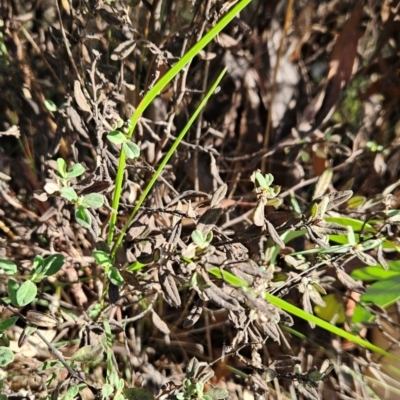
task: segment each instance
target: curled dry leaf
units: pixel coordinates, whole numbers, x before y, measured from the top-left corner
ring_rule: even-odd
[[[346,235],[348,231],[346,226],[345,228],[345,226],[334,223],[326,222],[322,220],[314,224],[313,223],[313,228],[321,234],[324,235],[333,234],[342,235]]]
[[[343,285],[349,289],[359,293],[363,293],[365,292],[365,288],[360,284],[359,284],[345,272],[345,271],[340,268],[336,268],[336,271],[338,279],[343,283]]]
[[[345,202],[351,198],[353,194],[353,190],[344,190],[346,191],[341,191],[333,192],[328,194],[329,202],[327,207],[327,211],[331,210],[332,209]]]
[[[199,319],[202,313],[203,309],[203,303],[201,300],[197,300],[194,304],[188,315],[184,321],[183,324],[183,328],[186,329],[190,328],[190,327],[194,326]]]
[[[383,247],[384,246],[380,245],[377,250],[376,256],[379,263],[385,271],[389,269],[389,267],[384,257],[383,252]]]
[[[72,126],[83,138],[88,139],[89,139],[89,134],[88,136],[87,130],[82,121],[77,111],[72,107],[68,107],[67,113],[68,113]]]
[[[264,227],[265,213],[265,204],[267,200],[263,198],[261,198],[258,202],[253,215],[253,221],[255,225],[260,227]]]
[[[164,297],[168,304],[174,307],[180,307],[181,303],[181,299],[179,293],[175,280],[171,273],[166,266],[160,266],[159,271],[159,279],[163,292]]]
[[[52,328],[56,327],[58,325],[58,321],[56,318],[41,312],[31,310],[27,312],[26,318],[29,324],[35,325],[39,327]]]
[[[216,190],[212,197],[211,202],[211,207],[220,206],[221,201],[225,198],[227,191],[227,185],[225,184],[223,184]]]
[[[201,217],[197,225],[196,229],[202,232],[203,236],[207,235],[213,228],[218,220],[222,212],[222,209],[218,207],[219,208],[211,208],[206,211]]]
[[[80,82],[76,79],[74,82],[74,97],[76,102],[81,110],[88,112],[91,112],[91,108],[82,90]]]
[[[165,335],[169,335],[170,333],[170,329],[169,329],[167,324],[163,321],[162,320],[156,312],[152,309],[152,321],[155,326],[159,331]]]
[[[130,55],[135,48],[136,46],[136,41],[135,39],[131,39],[122,43],[116,47],[111,57],[112,60],[115,61],[124,59]]]
[[[280,237],[278,233],[274,227],[270,222],[268,219],[265,219],[267,230],[273,242],[278,245],[281,249],[284,249],[285,248],[285,244],[284,243]]]

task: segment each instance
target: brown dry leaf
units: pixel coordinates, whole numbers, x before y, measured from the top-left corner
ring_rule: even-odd
[[[75,100],[78,105],[82,110],[90,113],[91,112],[91,108],[82,90],[80,82],[76,79],[74,82],[74,94]]]
[[[136,46],[136,42],[135,38],[130,40],[126,41],[117,46],[112,55],[111,54],[111,58],[113,61],[122,60],[129,56],[135,48]]]
[[[41,312],[31,310],[27,312],[27,316],[26,317],[28,322],[31,324],[41,327],[49,328],[53,328],[57,326],[58,325],[58,321],[56,318]]]
[[[81,118],[76,110],[72,107],[68,107],[68,111],[67,112],[69,116],[71,123],[73,127],[80,135],[86,139],[89,139],[89,134],[88,136],[87,130],[84,125]]]
[[[343,285],[349,289],[359,293],[364,293],[365,289],[362,285],[358,283],[346,273],[346,272],[339,268],[336,268],[336,271],[338,279],[343,283]]]
[[[221,201],[225,198],[227,192],[227,188],[228,188],[226,184],[223,184],[216,190],[212,197],[210,206],[213,207],[220,206]]]
[[[284,249],[285,248],[285,244],[284,243],[281,239],[278,233],[274,227],[270,222],[268,219],[265,219],[266,226],[269,234],[273,242],[278,245],[281,249]]]
[[[358,26],[363,10],[363,5],[360,1],[354,10],[351,16],[346,22],[334,45],[330,62],[330,69],[328,74],[325,95],[321,106],[315,117],[313,128],[314,129],[321,125],[331,114],[335,105],[339,99],[340,93],[344,86],[349,82],[352,75],[354,66],[356,61],[358,40],[362,37],[363,33]]]
[[[159,279],[163,292],[165,300],[173,307],[180,307],[181,303],[181,300],[177,286],[174,278],[168,270],[162,265],[159,270]]]
[[[170,330],[165,322],[163,321],[162,320],[156,312],[152,309],[152,321],[155,326],[159,331],[165,335],[169,335],[170,334]]]
[[[338,191],[330,193],[326,195],[329,199],[329,203],[326,210],[328,211],[331,210],[341,204],[345,202],[351,198],[353,194],[353,191],[349,190],[345,190],[343,191]]]
[[[333,170],[330,168],[326,168],[320,176],[316,185],[313,197],[313,199],[323,196],[328,189],[332,181],[333,175]]]
[[[207,235],[213,228],[218,220],[222,212],[222,208],[209,208],[201,217],[197,225],[197,230],[201,231],[203,235]]]
[[[377,250],[376,257],[379,263],[385,271],[389,269],[389,267],[384,257],[383,251],[383,247],[384,246],[380,245]]]
[[[260,199],[258,203],[254,212],[253,219],[254,224],[259,227],[264,227],[265,222],[264,221],[265,213],[264,215],[265,207],[265,201],[264,199]]]
[[[199,300],[194,303],[194,304],[188,315],[184,321],[183,324],[183,328],[186,329],[190,328],[190,327],[194,326],[199,319],[202,313],[203,309],[203,301]]]

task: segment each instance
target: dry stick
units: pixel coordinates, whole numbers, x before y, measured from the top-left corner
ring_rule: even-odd
[[[277,84],[277,76],[279,68],[281,58],[282,58],[283,49],[285,41],[285,36],[288,30],[291,23],[293,12],[293,8],[294,0],[289,0],[287,7],[280,45],[277,56],[276,63],[274,67],[274,72],[273,81],[269,106],[268,113],[267,123],[264,136],[263,147],[264,152],[267,148],[271,133],[272,121],[272,109],[273,103],[275,96]],[[261,166],[261,170],[264,175],[266,166],[266,160],[267,159],[263,158]]]
[[[84,86],[84,83],[79,73],[76,65],[71,52],[68,40],[66,36],[64,28],[60,10],[58,2],[58,0],[54,0],[54,1],[56,5],[58,17],[62,34],[64,40],[64,44],[69,58],[77,77],[82,86]]]

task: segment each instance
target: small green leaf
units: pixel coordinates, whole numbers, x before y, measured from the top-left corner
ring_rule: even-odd
[[[78,163],[74,165],[73,165],[71,169],[67,172],[66,177],[69,178],[77,177],[82,175],[85,171],[84,167],[79,163]]]
[[[45,99],[44,104],[47,109],[52,112],[56,112],[58,108],[57,107],[53,101],[51,100]]]
[[[98,250],[92,252],[93,256],[98,264],[102,266],[107,266],[112,265],[112,261],[110,257],[106,252]]]
[[[265,176],[266,185],[269,186],[271,186],[274,180],[274,176],[272,174],[268,173]]]
[[[79,391],[79,387],[77,385],[73,385],[68,388],[68,389],[64,399],[67,400],[72,400],[78,395]]]
[[[31,269],[30,274],[31,277],[34,282],[40,282],[44,274],[45,266],[43,257],[39,255],[36,255]]]
[[[355,209],[361,206],[366,202],[366,198],[363,196],[355,196],[348,200],[347,204],[347,208],[350,209]]]
[[[356,240],[353,229],[351,226],[348,226],[348,243],[353,246],[356,244]]]
[[[313,220],[317,218],[318,216],[319,209],[317,204],[315,202],[311,207],[310,213]]]
[[[62,178],[66,178],[67,176],[67,166],[64,160],[65,159],[59,158],[57,159],[57,163],[58,171],[59,173]]]
[[[75,217],[78,224],[87,229],[92,227],[91,226],[92,222],[92,218],[87,209],[81,206],[78,206],[75,211]]]
[[[69,201],[73,203],[77,202],[78,200],[78,196],[75,190],[71,187],[62,187],[60,190],[61,196],[65,198]]]
[[[17,268],[16,264],[9,260],[5,259],[0,259],[0,269],[2,269],[3,270],[5,274],[10,275],[16,274],[17,272]]]
[[[64,256],[58,253],[49,256],[45,259],[38,255],[36,256],[30,273],[31,279],[34,282],[39,282],[46,276],[50,276],[56,274],[62,267],[65,261]]]
[[[110,396],[113,392],[114,390],[113,386],[107,383],[106,383],[102,385],[102,398],[106,398]]]
[[[278,198],[271,198],[273,199],[268,199],[268,202],[267,200],[266,205],[271,206],[273,206],[275,208],[279,207],[282,203],[282,200]]]
[[[5,331],[15,324],[15,323],[18,319],[18,317],[14,316],[12,317],[10,317],[1,321],[0,322],[0,332],[4,332]]]
[[[260,172],[256,172],[255,177],[258,184],[262,189],[268,187],[268,184],[265,178]]]
[[[121,144],[126,141],[126,137],[122,132],[115,130],[116,131],[112,131],[107,135],[107,139],[111,142],[118,145],[119,144]]]
[[[90,345],[84,346],[77,351],[77,352],[72,355],[71,359],[75,361],[84,362],[91,362],[96,359],[97,359],[101,356],[102,357],[104,349],[103,348],[102,344],[98,344],[96,345]]]
[[[101,194],[97,193],[91,193],[84,196],[82,201],[81,206],[87,208],[92,208],[96,209],[102,206],[104,202],[104,198]]]
[[[119,377],[117,372],[114,368],[108,375],[108,380],[111,385],[115,388],[116,388],[119,380]],[[108,352],[107,356],[108,358],[112,357],[111,352]]]
[[[140,154],[140,149],[136,144],[131,141],[127,141],[125,142],[124,142],[122,147],[125,152],[128,159],[131,159],[138,158]]]
[[[17,291],[19,287],[19,284],[15,281],[13,279],[9,279],[7,284],[8,288],[8,292],[11,302],[15,305],[17,305],[17,296],[16,298]]]
[[[7,365],[13,361],[14,359],[14,353],[9,349],[5,347],[0,347],[0,367],[3,367]]]
[[[15,301],[14,306],[22,307],[28,304],[33,301],[36,296],[37,292],[37,287],[34,282],[33,282],[29,280],[25,282],[17,289]]]
[[[142,388],[128,388],[123,391],[123,394],[127,400],[155,400],[154,396],[148,391],[146,389]]]
[[[200,381],[196,383],[196,390],[198,393],[203,392],[204,388],[204,383]]]
[[[46,276],[50,276],[54,275],[61,269],[64,264],[65,260],[65,258],[62,254],[58,253],[55,253],[45,258],[44,261],[45,268],[44,275]]]
[[[201,246],[204,244],[204,238],[202,232],[198,230],[196,230],[192,232],[191,237],[193,241],[196,245]]]
[[[125,385],[125,381],[121,378],[120,378],[117,383],[116,385],[116,389],[118,390],[122,390],[123,389]]]
[[[117,268],[113,267],[111,267],[109,272],[108,275],[109,278],[112,283],[117,286],[121,286],[125,283],[123,278]]]

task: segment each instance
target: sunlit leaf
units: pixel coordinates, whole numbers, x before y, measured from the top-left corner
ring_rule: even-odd
[[[6,259],[0,259],[0,269],[2,269],[6,275],[13,275],[17,273],[17,265],[11,261]]]
[[[14,359],[14,353],[8,348],[4,347],[0,347],[0,367],[3,367],[7,365],[13,361]]]
[[[361,296],[361,300],[367,302],[371,302],[385,308],[400,299],[400,275],[396,275],[388,279],[379,281],[374,283],[368,287],[367,291]]]

